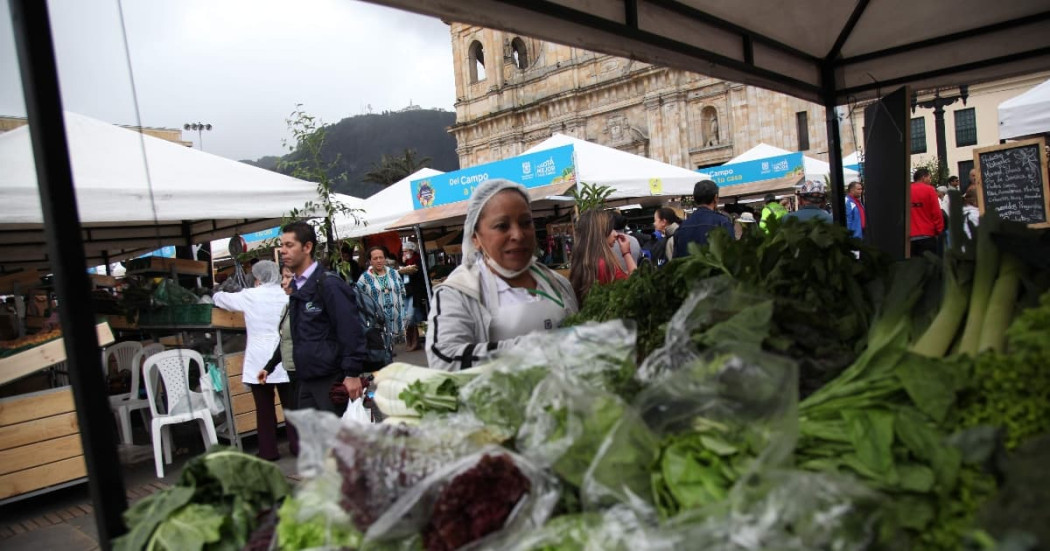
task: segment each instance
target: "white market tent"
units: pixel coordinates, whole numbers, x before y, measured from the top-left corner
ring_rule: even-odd
[[[859,166],[861,159],[860,152],[855,151],[849,155],[845,156],[842,160],[843,168],[856,171]]]
[[[1014,139],[1046,133],[1050,133],[1050,79],[1024,93],[1001,103],[998,108],[999,122],[999,139]]]
[[[430,168],[423,168],[365,199],[360,201],[359,206],[353,206],[364,211],[358,215],[362,223],[356,225],[353,219],[347,218],[340,218],[336,220],[336,230],[339,238],[353,238],[385,232],[396,221],[413,211],[413,203],[411,197],[411,181],[444,173]]]
[[[761,143],[724,164],[730,164],[786,155],[793,152],[767,144]],[[824,177],[830,176],[830,164],[826,162],[803,155],[804,172],[806,180],[816,180],[823,181]],[[859,175],[856,171],[844,168],[843,172],[845,180],[857,179]],[[842,164],[846,164],[845,158]]]
[[[698,181],[708,177],[704,174],[559,133],[525,151],[525,155],[572,144],[574,150],[577,182],[607,186],[613,189],[610,199],[631,199],[649,197],[692,196],[694,185]],[[660,181],[660,191],[655,193],[649,184],[654,178]]]
[[[659,204],[668,198],[692,194],[695,183],[708,176],[703,174],[562,134],[556,134],[525,151],[522,155],[533,154],[568,145],[573,146],[576,182],[607,186],[613,189],[608,201],[628,200],[641,204]],[[425,227],[444,225],[462,220],[465,216],[469,200],[457,202],[411,212],[392,224],[391,228],[403,228],[418,225]],[[576,184],[569,182],[529,189],[534,212],[544,208],[560,209],[559,204],[571,204],[572,199],[560,195]]]
[[[276,226],[285,213],[317,197],[315,184],[200,151],[74,113],[64,113],[76,196],[88,266],[94,266],[147,253],[165,245],[187,245]],[[49,263],[29,128],[22,127],[0,135],[0,244],[0,272],[47,267]]]

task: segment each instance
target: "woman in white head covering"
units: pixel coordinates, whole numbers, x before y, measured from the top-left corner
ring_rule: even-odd
[[[528,193],[522,185],[506,180],[489,180],[478,186],[472,195],[465,220],[462,248],[463,264],[455,269],[443,283],[435,288],[426,336],[428,362],[430,367],[450,371],[469,368],[494,351],[512,344],[520,337],[537,330],[548,330],[558,327],[564,318],[576,312],[577,305],[571,285],[565,278],[535,260],[537,245]]]
[[[263,379],[264,383],[260,384],[259,375],[280,343],[279,327],[284,310],[288,302],[288,296],[280,285],[281,279],[280,270],[275,262],[263,259],[251,268],[257,286],[236,293],[216,292],[213,297],[215,306],[231,311],[244,312],[246,325],[247,339],[242,370],[242,382],[250,388],[256,409],[259,457],[268,460],[277,460],[279,456],[277,445],[277,424],[274,395],[275,389],[280,396],[283,404],[287,407],[295,403],[289,376],[282,364],[277,364],[276,368]],[[292,455],[298,454],[298,443],[294,430],[288,429]]]

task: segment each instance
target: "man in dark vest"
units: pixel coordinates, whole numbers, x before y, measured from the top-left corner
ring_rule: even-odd
[[[703,180],[695,183],[693,195],[697,208],[680,226],[674,235],[674,258],[680,258],[686,256],[689,252],[688,247],[689,243],[696,243],[702,246],[707,244],[709,232],[717,228],[724,228],[731,237],[735,237],[733,225],[729,218],[717,212],[718,185],[710,180]]]

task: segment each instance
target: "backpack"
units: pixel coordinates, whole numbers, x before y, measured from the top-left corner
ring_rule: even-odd
[[[647,255],[651,261],[655,266],[661,266],[667,262],[666,251],[667,238],[665,237],[651,239],[643,248],[643,256],[647,251]]]
[[[392,337],[387,330],[386,317],[380,304],[368,294],[358,292],[353,286],[346,284],[354,298],[365,339],[366,363],[384,366],[392,362]],[[323,299],[323,284],[329,275],[339,278],[337,274],[329,272],[323,272],[318,279],[318,292]]]

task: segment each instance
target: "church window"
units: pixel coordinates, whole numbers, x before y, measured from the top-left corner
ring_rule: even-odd
[[[512,56],[515,66],[520,70],[525,70],[528,66],[528,56],[526,46],[524,42],[520,37],[516,37],[511,41]]]
[[[468,51],[469,53],[470,79],[471,83],[476,83],[485,80],[485,63],[483,46],[480,42],[475,40],[471,44]]]

